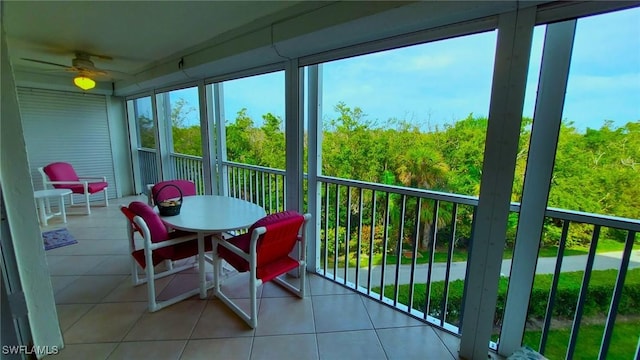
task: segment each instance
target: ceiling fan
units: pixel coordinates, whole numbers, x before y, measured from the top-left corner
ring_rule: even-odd
[[[71,72],[78,74],[74,78],[74,84],[83,90],[88,90],[94,88],[96,84],[94,78],[104,77],[109,75],[109,71],[97,68],[91,60],[91,56],[97,58],[104,60],[112,60],[113,58],[109,56],[88,53],[80,51],[76,51],[75,56],[72,60],[72,65],[70,66],[37,59],[23,58],[21,59],[28,61],[55,66],[63,68],[63,71]]]

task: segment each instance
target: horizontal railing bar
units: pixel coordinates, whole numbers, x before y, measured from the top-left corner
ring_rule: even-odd
[[[237,163],[228,161],[222,161],[223,165],[250,170],[255,170],[273,174],[282,175],[286,175],[286,170],[277,169],[266,167],[254,165]]]
[[[367,182],[356,180],[343,179],[339,178],[323,176],[318,176],[318,181],[322,182],[326,182],[339,185],[357,187],[361,187],[368,190],[387,192],[418,197],[426,197],[431,199],[474,206],[478,206],[478,198],[470,196],[440,192],[431,190],[419,189],[405,187],[392,185],[387,185]]]
[[[199,161],[201,162],[203,158],[200,156],[191,155],[187,154],[175,153],[169,153],[170,157],[186,159],[189,159]]]
[[[631,255],[635,241],[635,232],[628,232],[622,259],[617,277],[616,282],[607,317],[604,333],[601,344],[598,359],[606,359],[612,336],[618,311],[618,309],[624,286]]]
[[[606,227],[632,231],[640,232],[640,219],[634,219],[626,218],[604,215],[588,213],[563,209],[551,208],[547,208],[545,215],[557,219],[567,220],[575,222],[584,223]]]
[[[388,192],[406,195],[426,198],[454,203],[474,206],[478,206],[478,198],[470,196],[457,194],[452,194],[429,190],[421,189],[416,189],[398,186],[373,183],[356,180],[345,179],[325,176],[319,176],[318,181],[347,186],[358,187],[370,190]],[[559,219],[591,224],[614,228],[639,232],[640,230],[640,219],[633,219],[589,213],[549,207],[545,212],[546,216]],[[520,203],[512,202],[510,205],[510,211],[515,212],[520,212]]]

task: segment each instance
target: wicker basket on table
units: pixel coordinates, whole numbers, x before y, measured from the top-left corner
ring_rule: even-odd
[[[158,190],[154,196],[154,200],[157,205],[159,212],[161,216],[174,216],[179,214],[180,212],[183,197],[181,189],[177,186],[172,184],[167,184]],[[167,199],[159,202],[159,196],[162,191],[168,187],[173,187],[178,190],[179,194],[180,194],[179,198]]]

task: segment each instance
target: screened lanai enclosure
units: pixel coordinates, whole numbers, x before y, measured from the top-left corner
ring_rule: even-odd
[[[460,338],[459,357],[483,359],[488,349],[506,357],[526,345],[550,358],[638,358],[640,354],[640,254],[640,208],[633,199],[640,195],[640,116],[638,3],[539,3],[508,9],[486,5],[474,16],[429,21],[408,31],[390,9],[389,26],[370,39],[358,26],[311,32],[304,40],[311,41],[356,29],[347,46],[316,45],[294,50],[291,38],[274,45],[277,59],[227,71],[181,70],[189,80],[128,84],[114,93],[124,108],[121,130],[105,129],[112,153],[126,151],[125,163],[104,164],[114,182],[130,182],[133,194],[147,194],[150,184],[174,178],[195,181],[199,194],[227,195],[254,202],[270,213],[291,209],[312,213],[308,237],[307,270]],[[30,161],[36,163],[50,159],[36,144],[40,136],[38,102],[47,96],[17,82]],[[383,14],[371,21],[384,25]]]

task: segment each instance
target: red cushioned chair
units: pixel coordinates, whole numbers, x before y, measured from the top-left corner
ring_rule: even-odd
[[[312,215],[308,214],[302,215],[294,211],[286,211],[267,216],[253,224],[247,233],[225,240],[218,240],[217,256],[214,255],[214,266],[217,296],[254,329],[257,325],[257,287],[271,280],[304,299],[305,279],[305,246],[306,226]],[[238,271],[250,273],[249,287],[251,306],[249,315],[221,291],[220,280],[221,260],[225,260]],[[295,269],[299,270],[297,287],[281,278],[281,276]],[[296,244],[299,244],[296,259],[290,256]]]
[[[154,184],[151,189],[150,199],[150,205],[155,205],[156,200],[159,201],[163,201],[168,199],[179,198],[181,192],[183,196],[190,196],[197,195],[197,191],[195,183],[191,181],[177,179],[179,180],[172,180],[164,181]],[[175,187],[179,188],[180,192],[175,188]],[[174,185],[172,186],[166,186],[168,185]]]
[[[127,230],[132,258],[132,278],[135,286],[148,282],[148,308],[150,312],[156,311],[199,293],[199,287],[167,300],[159,302],[156,295],[155,282],[148,279],[155,280],[195,266],[196,262],[178,267],[171,267],[163,272],[157,273],[155,267],[162,262],[170,262],[198,255],[197,234],[183,231],[168,231],[158,214],[146,203],[138,201],[130,202],[129,207],[121,206],[121,210],[127,218]],[[205,238],[205,251],[211,251],[213,247],[213,240],[210,236]],[[135,235],[137,231],[142,237],[144,247],[138,248],[135,243]],[[143,279],[139,276],[138,267],[142,268],[147,273]],[[212,264],[212,259],[205,257]]]
[[[105,177],[79,177],[70,163],[62,162],[55,162],[43,167],[38,168],[43,180],[43,185],[45,189],[49,185],[59,189],[67,189],[71,190],[73,194],[80,194],[85,195],[85,202],[87,214],[91,214],[89,198],[91,194],[97,193],[103,191],[105,206],[108,206],[108,197],[107,190],[108,184]],[[71,196],[71,203],[73,206],[73,196]]]

